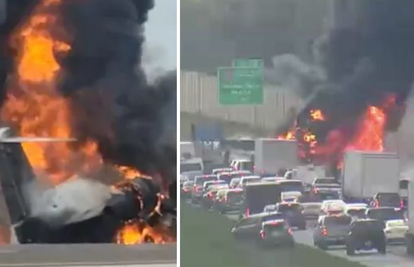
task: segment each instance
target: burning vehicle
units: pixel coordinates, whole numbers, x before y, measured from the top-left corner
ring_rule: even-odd
[[[296,114],[295,122],[290,124],[289,129],[281,129],[277,134],[280,139],[295,139],[299,142],[300,157],[304,163],[310,162],[322,165],[331,166],[334,172],[342,168],[343,160],[343,153],[349,150],[380,152],[385,150],[385,139],[387,134],[398,130],[405,113],[407,98],[412,88],[413,80],[414,58],[412,54],[414,31],[414,2],[405,0],[401,1],[372,0],[364,1],[351,0],[347,1],[333,1],[332,24],[328,32],[314,43],[314,63],[308,68],[318,70],[313,72],[309,71],[303,75],[300,91],[305,106]]]
[[[54,0],[25,0],[21,1],[3,1],[3,17],[0,23],[0,63],[0,96],[2,129],[0,140],[0,182],[10,219],[11,231],[4,239],[8,242],[29,243],[119,243],[126,244],[175,242],[176,192],[176,116],[176,81],[175,72],[168,73],[152,83],[148,82],[141,63],[144,28],[148,13],[154,6],[153,0],[84,0],[80,1]]]
[[[175,241],[176,217],[176,207],[174,202],[169,198],[164,197],[159,187],[150,177],[129,171],[125,179],[111,186],[94,180],[80,177],[72,177],[59,185],[43,187],[39,182],[24,153],[21,143],[56,143],[77,141],[72,139],[46,138],[29,138],[8,136],[12,131],[7,127],[2,127],[0,131],[0,183],[7,207],[11,226],[10,238],[12,243],[111,243],[134,244],[150,242],[160,244]],[[170,187],[168,193],[173,196],[177,186],[173,183]],[[124,173],[126,168],[120,168]]]

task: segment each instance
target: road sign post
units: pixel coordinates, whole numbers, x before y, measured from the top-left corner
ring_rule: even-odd
[[[222,105],[248,105],[263,104],[263,75],[262,68],[254,67],[222,67],[217,70],[219,95],[219,103]]]

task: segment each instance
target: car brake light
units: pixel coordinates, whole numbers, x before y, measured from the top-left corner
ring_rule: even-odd
[[[250,214],[250,210],[248,207],[245,211],[245,215],[247,218]]]
[[[402,199],[400,201],[400,208],[403,208],[404,207],[404,203]]]
[[[188,188],[184,188],[183,190],[184,192],[188,192],[190,190]]]
[[[316,188],[314,188],[313,193],[316,194],[318,193],[318,189]]]
[[[288,233],[289,235],[293,235],[293,232],[291,228],[288,228]]]
[[[265,233],[262,229],[260,232],[260,237],[263,239],[265,239]]]
[[[379,201],[377,200],[375,200],[375,207],[378,208],[379,208]]]
[[[272,222],[271,225],[275,226],[279,224],[279,222]]]
[[[327,230],[324,226],[322,229],[322,234],[323,236],[327,236]]]
[[[207,194],[209,195],[208,196],[210,199],[213,198],[213,193],[211,192]]]

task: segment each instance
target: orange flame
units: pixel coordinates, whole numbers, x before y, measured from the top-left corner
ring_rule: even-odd
[[[304,151],[300,151],[300,156],[304,159],[308,159],[308,156],[315,156],[314,160],[318,161],[318,163],[325,162],[331,162],[336,160],[338,168],[341,168],[343,164],[343,153],[349,150],[371,151],[375,151],[379,152],[384,150],[384,131],[387,121],[386,110],[395,107],[394,97],[390,97],[385,100],[382,106],[378,107],[374,106],[369,106],[364,115],[360,120],[357,126],[357,131],[352,139],[348,140],[345,133],[342,128],[335,129],[328,133],[328,135],[323,143],[318,143],[315,135],[309,131],[304,133],[303,140],[307,144],[308,152]]]
[[[357,134],[353,139],[346,147],[344,151],[354,150],[380,152],[384,151],[384,129],[386,122],[386,115],[384,110],[378,107],[370,106],[367,110],[365,115],[360,124],[359,130]],[[343,161],[342,159],[337,163],[337,168],[342,169],[343,167]]]
[[[311,110],[310,113],[311,118],[314,120],[324,121],[325,119],[325,118],[321,110]]]
[[[294,130],[289,130],[287,133],[283,134],[280,135],[276,137],[276,139],[281,140],[295,140],[295,134]]]
[[[150,242],[157,244],[163,244],[177,241],[171,236],[169,230],[161,226],[150,227],[144,223],[140,222],[129,222],[120,229],[117,234],[116,241],[118,244],[133,245],[145,243]]]
[[[384,133],[384,129],[386,122],[386,115],[383,109],[374,106],[370,106],[367,110],[365,115],[360,124],[359,131],[355,137],[352,141],[346,148],[346,150],[352,150],[375,151],[383,151],[384,149],[383,143]]]
[[[150,243],[162,244],[176,241],[171,232],[168,228],[163,225],[150,226],[142,221],[137,220],[133,220],[125,223],[117,232],[115,241],[119,244],[132,245],[151,242]],[[129,181],[122,181],[113,186],[114,191],[118,190],[129,191],[133,192],[136,190]],[[158,201],[156,205],[152,211],[149,215],[149,217],[157,216],[162,215],[161,211],[161,207],[162,201],[166,198],[161,194],[157,194]],[[141,207],[143,204],[139,194],[136,195],[136,200]]]
[[[125,178],[129,180],[137,178],[137,177],[151,179],[151,177],[144,174],[134,168],[125,166],[116,166],[117,171],[125,177]]]
[[[63,27],[59,23],[57,15],[50,13],[50,6],[60,4],[61,0],[43,0],[35,9],[33,14],[28,20],[14,35],[11,41],[18,52],[17,59],[17,74],[13,77],[8,90],[8,98],[1,112],[3,120],[12,123],[17,129],[18,135],[28,137],[52,137],[67,138],[71,137],[70,119],[69,115],[71,111],[68,101],[59,95],[56,84],[57,77],[60,67],[55,58],[55,53],[64,53],[70,51],[70,45],[60,40],[55,40],[51,34],[51,27],[63,31]],[[91,141],[82,147],[75,149],[70,147],[68,143],[24,143],[23,148],[28,158],[30,163],[38,174],[45,175],[54,183],[62,182],[75,174],[81,174],[100,167],[102,161],[100,156],[97,152],[97,145]]]

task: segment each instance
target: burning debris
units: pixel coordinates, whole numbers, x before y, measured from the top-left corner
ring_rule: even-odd
[[[330,32],[319,39],[315,46],[315,61],[320,64],[316,67],[323,70],[324,74],[314,79],[325,78],[314,85],[308,83],[307,91],[313,92],[308,98],[307,103],[297,117],[295,125],[290,130],[298,141],[302,159],[307,162],[323,163],[337,166],[341,165],[343,152],[349,149],[373,151],[382,151],[384,147],[383,140],[386,132],[397,130],[405,109],[405,102],[413,84],[414,57],[412,51],[414,36],[414,2],[408,0],[398,1],[376,0],[359,1],[350,0],[348,1],[336,1],[335,5],[341,5],[341,12],[336,14],[335,22]],[[342,20],[337,17],[349,19]]]
[[[322,129],[329,126],[330,121],[326,119],[324,113],[319,109],[316,114],[313,109],[309,113],[308,122],[305,123],[309,128],[297,127],[297,140],[300,140],[299,144],[302,158],[318,164],[330,164],[334,163],[340,168],[342,161],[342,152],[349,150],[378,151],[383,151],[384,147],[383,142],[386,124],[386,115],[388,106],[384,103],[381,107],[369,106],[365,112],[361,116],[354,126],[345,124],[338,127],[327,132],[322,140],[318,137],[323,136],[323,132],[313,132],[313,129]],[[349,138],[349,129],[355,129],[356,131],[352,133],[352,138]],[[390,104],[392,108],[395,104]]]
[[[282,140],[296,140],[295,134],[296,134],[294,130],[289,130],[289,131],[285,133],[278,136],[277,135],[277,139]]]
[[[121,242],[129,239],[121,234],[135,229],[140,237],[136,241],[161,243],[174,241],[170,216],[175,217],[175,200],[168,198],[175,184],[176,146],[175,140],[176,122],[165,119],[165,115],[172,113],[176,99],[176,73],[170,73],[151,84],[147,80],[141,65],[144,25],[149,11],[155,6],[152,0],[43,0],[35,1],[25,0],[8,5],[8,21],[0,27],[2,51],[12,51],[2,55],[4,61],[0,68],[2,100],[1,119],[11,125],[19,136],[32,137],[76,138],[77,142],[23,142],[22,148],[37,177],[53,184],[56,188],[41,193],[43,197],[56,194],[68,183],[81,183],[82,179],[75,179],[70,177],[92,177],[99,181],[101,170],[112,167],[126,182],[114,185],[118,193],[111,193],[109,199],[101,199],[99,207],[85,207],[96,211],[92,217],[85,216],[91,212],[80,212],[78,221],[64,221],[65,209],[59,213],[63,216],[50,222],[46,214],[33,212],[33,207],[28,208],[16,231],[19,242]],[[71,197],[71,189],[63,192],[66,198]],[[154,198],[158,199],[153,207]],[[79,234],[83,237],[75,238]]]
[[[19,243],[109,243],[113,242],[127,244],[154,243],[160,243],[174,242],[176,238],[172,235],[171,228],[176,227],[173,217],[162,217],[163,214],[175,215],[175,211],[168,199],[163,198],[157,190],[157,186],[149,180],[138,177],[133,180],[129,180],[116,186],[117,191],[110,193],[110,187],[80,178],[72,179],[42,194],[43,200],[37,203],[44,203],[38,211],[32,209],[33,213],[15,227],[16,236]]]

